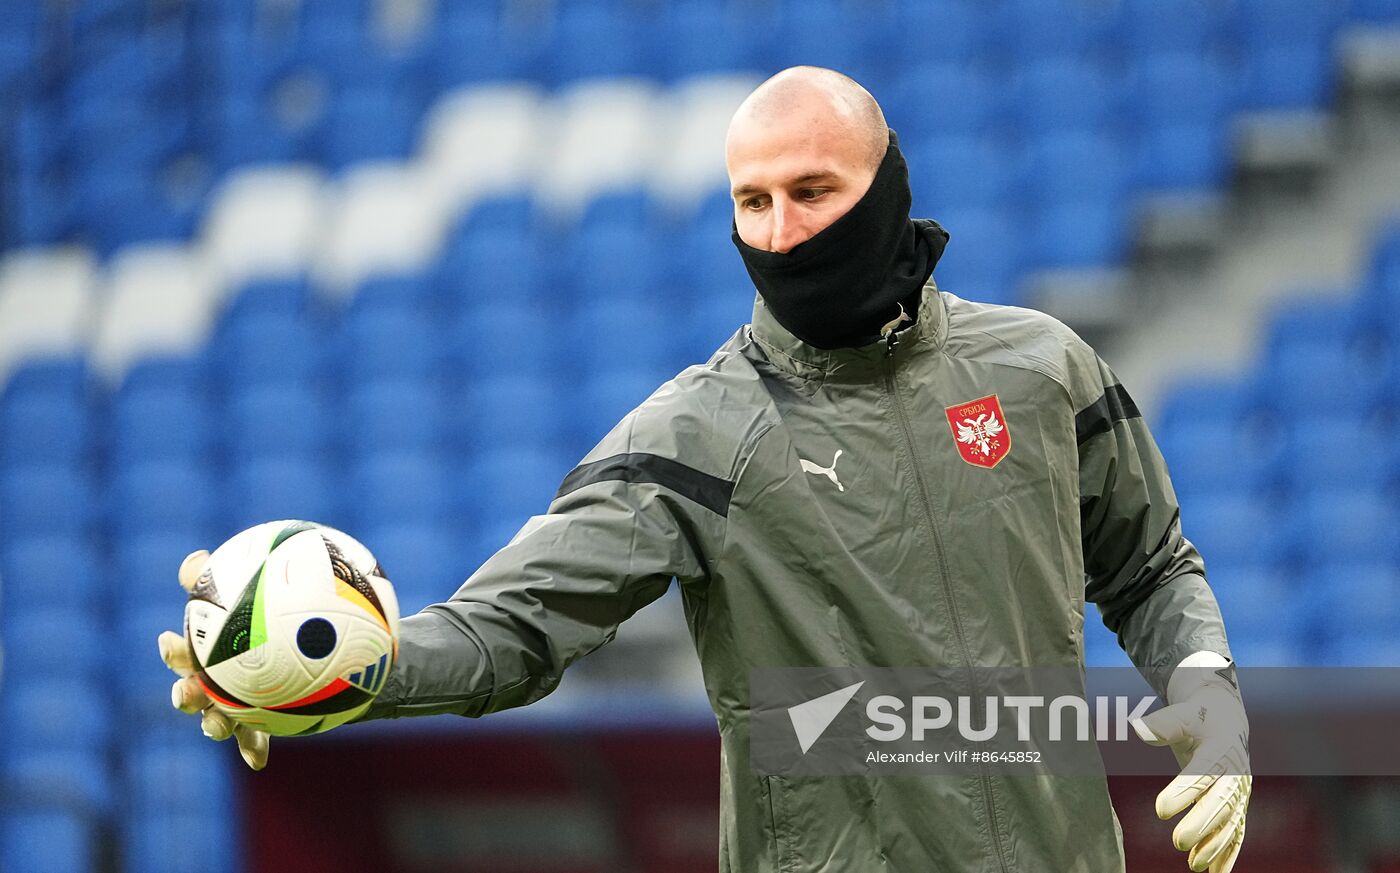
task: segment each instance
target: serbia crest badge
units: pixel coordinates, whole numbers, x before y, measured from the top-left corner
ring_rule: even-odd
[[[946,407],[945,411],[957,449],[963,460],[977,467],[993,468],[1009,453],[1011,446],[1011,435],[997,395],[991,395]]]

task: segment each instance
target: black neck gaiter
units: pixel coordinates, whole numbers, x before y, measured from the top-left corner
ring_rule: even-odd
[[[760,295],[776,320],[799,339],[820,349],[863,346],[879,339],[880,329],[900,315],[900,306],[911,319],[917,317],[919,294],[943,251],[949,236],[936,222],[910,219],[911,195],[906,164],[891,129],[889,146],[868,191],[848,212],[813,237],[784,254],[752,248],[739,237],[736,225],[731,236]]]

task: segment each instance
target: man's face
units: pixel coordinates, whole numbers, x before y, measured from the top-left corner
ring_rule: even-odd
[[[809,111],[793,111],[775,119],[736,118],[726,142],[726,159],[739,236],[749,247],[784,254],[822,231],[847,212],[868,191],[876,170],[869,165],[869,150],[853,124],[821,105]]]

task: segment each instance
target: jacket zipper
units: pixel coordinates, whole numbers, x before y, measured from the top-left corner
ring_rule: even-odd
[[[891,333],[886,335],[886,365],[885,382],[908,450],[917,491],[926,524],[934,542],[946,608],[968,673],[970,690],[975,691],[976,684],[971,652],[968,646],[951,588],[941,535],[934,516],[926,482],[920,468],[920,461],[908,412],[899,391],[892,357],[897,342]],[[986,763],[978,762],[978,768],[984,803],[996,852],[999,869],[1004,873],[1009,873],[997,814],[992,798],[992,789]]]

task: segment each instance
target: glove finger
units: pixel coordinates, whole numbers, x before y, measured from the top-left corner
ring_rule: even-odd
[[[185,591],[190,592],[194,589],[209,557],[209,552],[205,550],[198,550],[191,553],[183,560],[178,572],[179,583]]]
[[[1210,774],[1197,774],[1183,773],[1171,781],[1157,796],[1155,805],[1157,815],[1164,820],[1174,817],[1193,803],[1215,782],[1218,777]]]
[[[1193,735],[1188,731],[1188,727],[1198,723],[1195,709],[1185,703],[1161,708],[1142,717],[1129,720],[1140,739],[1149,744],[1159,746],[1185,742],[1193,739]]]
[[[235,731],[235,726],[229,718],[215,707],[211,707],[205,710],[201,722],[201,727],[205,735],[211,739],[220,742],[228,739]]]
[[[1188,856],[1188,867],[1194,871],[1205,871],[1212,863],[1220,858],[1237,840],[1242,822],[1238,816],[1232,816],[1226,825],[1218,829],[1192,848]]]
[[[1234,840],[1228,849],[1222,853],[1209,868],[1209,873],[1229,873],[1233,868],[1242,848],[1243,841],[1241,828],[1241,836]]]
[[[174,631],[163,631],[158,638],[158,646],[161,657],[167,667],[182,677],[191,676],[194,672],[194,658],[192,650],[182,634]]]
[[[178,680],[172,685],[171,698],[172,706],[179,711],[189,714],[198,713],[208,708],[211,702],[202,687],[194,677],[185,677]]]
[[[257,730],[244,725],[238,725],[234,731],[242,758],[249,767],[255,771],[262,770],[266,765],[270,748],[270,736],[265,732]]]
[[[1187,850],[1199,844],[1208,836],[1213,834],[1225,824],[1242,802],[1243,780],[1241,776],[1222,776],[1206,791],[1182,819],[1173,832],[1173,844],[1180,850]]]

